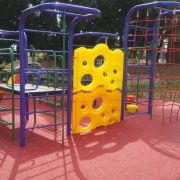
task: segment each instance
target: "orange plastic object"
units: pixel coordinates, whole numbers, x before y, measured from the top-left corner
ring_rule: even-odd
[[[14,77],[14,84],[20,84],[20,75],[19,74],[15,74]],[[11,85],[12,83],[12,77],[10,77],[8,81],[8,85]]]
[[[94,90],[95,91],[89,92],[79,92],[73,95],[73,99],[72,124],[72,131],[75,135],[75,133],[80,133],[87,132],[101,126],[107,126],[116,122],[120,122],[121,106],[121,92],[118,90],[110,91],[106,91],[104,87],[99,87]]]
[[[92,91],[98,87],[99,86],[104,86],[106,90],[109,90],[122,89],[123,73],[123,69],[124,53],[119,49],[114,50],[110,50],[106,44],[98,44],[92,49],[88,49],[83,47],[79,48],[74,51],[73,78],[73,92],[86,91]]]
[[[130,113],[136,113],[138,110],[138,105],[134,104],[130,104],[126,105],[127,112]]]
[[[127,95],[126,100],[128,102],[135,102],[136,100],[136,96],[134,95]]]
[[[15,74],[14,83],[16,84],[20,84],[20,75],[19,74]]]
[[[2,99],[6,93],[5,91],[1,90],[0,91],[0,98]]]

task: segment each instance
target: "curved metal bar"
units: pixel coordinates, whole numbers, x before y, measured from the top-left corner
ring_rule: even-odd
[[[67,16],[76,17],[81,17],[84,15],[75,13],[67,12],[60,11],[54,10],[41,10],[41,12],[55,14],[63,14]]]
[[[67,135],[70,135],[71,133],[71,120],[72,114],[71,116],[72,104],[71,105],[72,98],[72,62],[73,58],[72,60],[73,52],[73,31],[77,23],[82,20],[86,20],[86,17],[80,17],[82,18],[76,17],[71,23],[69,27],[68,36],[68,88],[67,105]],[[93,17],[89,17],[89,18],[93,18],[96,16],[91,16]]]
[[[19,42],[19,40],[15,39],[2,38],[0,38],[0,41],[8,41],[15,42]]]
[[[29,9],[24,10],[20,18],[19,25],[20,26],[24,26],[27,16],[31,14],[36,11],[50,10],[54,10],[55,13],[56,11],[58,15],[59,13],[59,12],[55,10],[68,11],[71,13],[75,12],[76,13],[87,15],[88,14],[99,16],[100,16],[101,12],[100,10],[94,8],[90,8],[82,6],[72,5],[73,4],[56,3],[44,3],[42,4],[28,8]],[[73,16],[76,17],[76,15]]]
[[[12,31],[0,30],[0,35],[11,36],[18,35],[19,32],[17,31]]]
[[[85,32],[81,33],[77,33],[73,35],[73,38],[77,38],[82,37],[91,36],[98,37],[96,41],[96,45],[97,44],[103,39],[107,39],[105,38],[110,39],[115,39],[117,36],[117,34],[110,33],[96,32]]]
[[[113,38],[117,36],[117,34],[110,33],[96,32],[84,32],[82,33],[77,33],[72,36],[75,38],[85,36],[99,36],[108,37],[112,37]]]
[[[41,30],[27,29],[26,29],[25,28],[25,32],[39,33],[42,33],[52,35],[61,35],[64,34],[60,32],[56,32]],[[66,33],[66,35],[67,35],[67,34]]]
[[[72,65],[73,57],[72,59],[73,55],[73,31],[76,25],[79,21],[90,20],[97,17],[95,16],[97,15],[85,15],[87,16],[80,17],[76,17],[71,23],[69,27],[68,36],[68,90],[67,107],[67,135],[70,135],[71,133],[71,117],[72,115],[71,116],[72,107],[71,103],[72,99]]]
[[[180,10],[175,10],[177,11],[172,11],[164,12],[159,16],[163,17],[162,16],[170,15],[174,13],[175,15],[180,14]]]
[[[104,39],[106,40],[104,41],[108,41],[108,39],[116,39],[117,38],[117,34],[112,35],[114,36],[107,36],[105,35],[100,37],[96,40],[96,44],[100,43],[101,40]],[[108,42],[106,42],[106,43],[107,43]]]
[[[130,19],[130,18],[133,14],[135,12],[141,9],[151,8],[155,8],[163,6],[168,6],[175,7],[179,6],[180,8],[180,2],[166,1],[162,1],[160,2],[156,2],[144,4],[137,5],[130,9],[125,19],[125,24],[126,22],[128,23]],[[126,29],[126,26],[125,27]]]

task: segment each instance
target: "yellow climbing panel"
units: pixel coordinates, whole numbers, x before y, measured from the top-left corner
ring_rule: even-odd
[[[124,56],[122,51],[119,49],[113,50],[115,51],[110,50],[106,44],[100,44],[91,49],[83,48],[79,48],[75,50],[74,55],[74,65],[73,86],[73,92],[86,91],[93,91],[96,87],[100,86],[104,86],[106,90],[109,90],[122,89],[123,69],[123,60]]]
[[[83,47],[76,49],[74,53],[73,76],[73,96],[72,127],[73,133],[78,133],[87,132],[100,126],[107,126],[116,122],[120,122],[121,106],[121,93],[123,77],[123,68],[124,64],[123,61],[124,57],[123,52],[119,49],[114,50],[110,50],[106,44],[99,44],[92,49],[88,49]]]
[[[121,103],[120,105],[121,99],[121,93],[119,90],[115,90],[111,92],[110,91],[106,91],[104,87],[99,87],[94,90],[95,91],[89,92],[80,92],[73,95],[73,118],[72,127],[73,133],[78,133],[87,132],[100,126],[106,126],[120,121]]]

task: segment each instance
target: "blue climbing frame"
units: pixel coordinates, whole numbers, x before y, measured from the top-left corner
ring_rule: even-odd
[[[121,118],[123,121],[125,116],[140,114],[144,114],[148,113],[152,116],[153,95],[154,73],[154,69],[156,64],[158,60],[158,56],[161,52],[159,45],[160,38],[167,35],[169,39],[173,41],[175,34],[171,30],[171,34],[167,34],[167,29],[172,27],[167,25],[169,21],[174,21],[175,14],[179,14],[180,8],[180,2],[164,1],[160,1],[162,2],[157,2],[138,5],[129,10],[125,20],[124,39],[124,49],[125,59],[124,78],[123,82],[122,103],[122,111]],[[128,103],[126,98],[128,94],[136,94],[136,102],[135,102],[138,106],[142,104],[146,104],[147,110],[143,110],[140,109],[137,113],[131,114],[126,113],[126,106]],[[173,52],[177,51],[173,48],[166,49]],[[144,90],[142,86],[141,88],[142,82],[147,86]],[[139,98],[141,92],[142,98]],[[168,16],[174,16],[170,18]]]
[[[73,58],[72,60],[73,48],[73,31],[77,23],[81,21],[85,21],[93,19],[100,16],[101,12],[97,9],[80,6],[73,5],[69,4],[57,3],[45,3],[26,9],[22,14],[20,18],[19,25],[20,50],[20,74],[21,78],[20,84],[21,82],[20,89],[20,106],[21,110],[20,117],[20,135],[21,139],[20,142],[20,146],[25,146],[25,131],[29,128],[25,128],[26,121],[24,120],[29,118],[27,117],[28,111],[28,106],[26,102],[29,100],[30,96],[25,92],[29,90],[24,88],[27,81],[26,75],[29,71],[27,67],[27,52],[31,52],[27,47],[28,42],[27,41],[27,32],[44,33],[58,35],[65,35],[65,33],[56,32],[48,31],[43,31],[31,29],[25,29],[25,26],[27,17],[36,12],[47,13],[65,16],[70,16],[72,19],[67,31],[68,44],[67,47],[68,47],[67,51],[63,50],[58,52],[51,50],[39,50],[39,52],[43,52],[55,54],[56,53],[67,53],[67,59],[68,63],[67,68],[67,82],[68,80],[67,89],[67,135],[70,135],[71,131],[71,111],[72,107],[71,103],[72,95],[72,64]],[[62,68],[63,69],[53,69],[53,72],[56,73],[60,72],[65,73],[66,70]],[[53,92],[58,91],[56,95],[62,95],[62,91],[66,90],[57,91],[59,87],[54,87]],[[47,93],[38,95],[39,99],[41,97],[47,96]],[[37,73],[42,74],[41,70],[35,70],[33,74]],[[56,127],[56,123],[50,125]],[[60,124],[64,125],[64,121]],[[54,111],[57,111],[56,106]],[[34,96],[35,99],[38,96]],[[40,129],[40,126],[36,127]],[[47,127],[46,125],[41,127]],[[34,126],[30,129],[35,128]],[[30,50],[34,52],[34,50]],[[53,94],[50,95],[53,96]],[[32,112],[35,113],[37,112]]]

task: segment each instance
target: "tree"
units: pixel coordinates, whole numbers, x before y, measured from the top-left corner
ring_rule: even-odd
[[[121,46],[122,44],[122,40],[124,25],[124,20],[128,11],[132,7],[137,4],[143,3],[144,0],[100,0],[56,0],[56,2],[72,3],[73,4],[87,6],[97,8],[101,10],[102,12],[101,18],[94,20],[90,23],[82,23],[77,26],[76,31],[92,31],[109,32],[114,33],[119,32],[121,39]],[[7,1],[0,0],[0,10],[1,14],[0,19],[0,28],[10,30],[18,30],[19,18],[23,10],[31,6],[36,5],[40,3],[47,2],[55,2],[51,0],[5,0]],[[44,29],[55,30],[59,31],[57,24],[56,18],[54,15],[40,14],[35,13],[32,17],[28,19],[27,27],[35,27],[38,29]],[[48,46],[53,48],[57,47],[58,43],[52,40],[50,44],[47,45],[45,42],[46,39],[52,39],[52,37],[44,36],[44,38],[40,38],[37,34],[31,34],[29,40],[35,47],[44,46]]]

